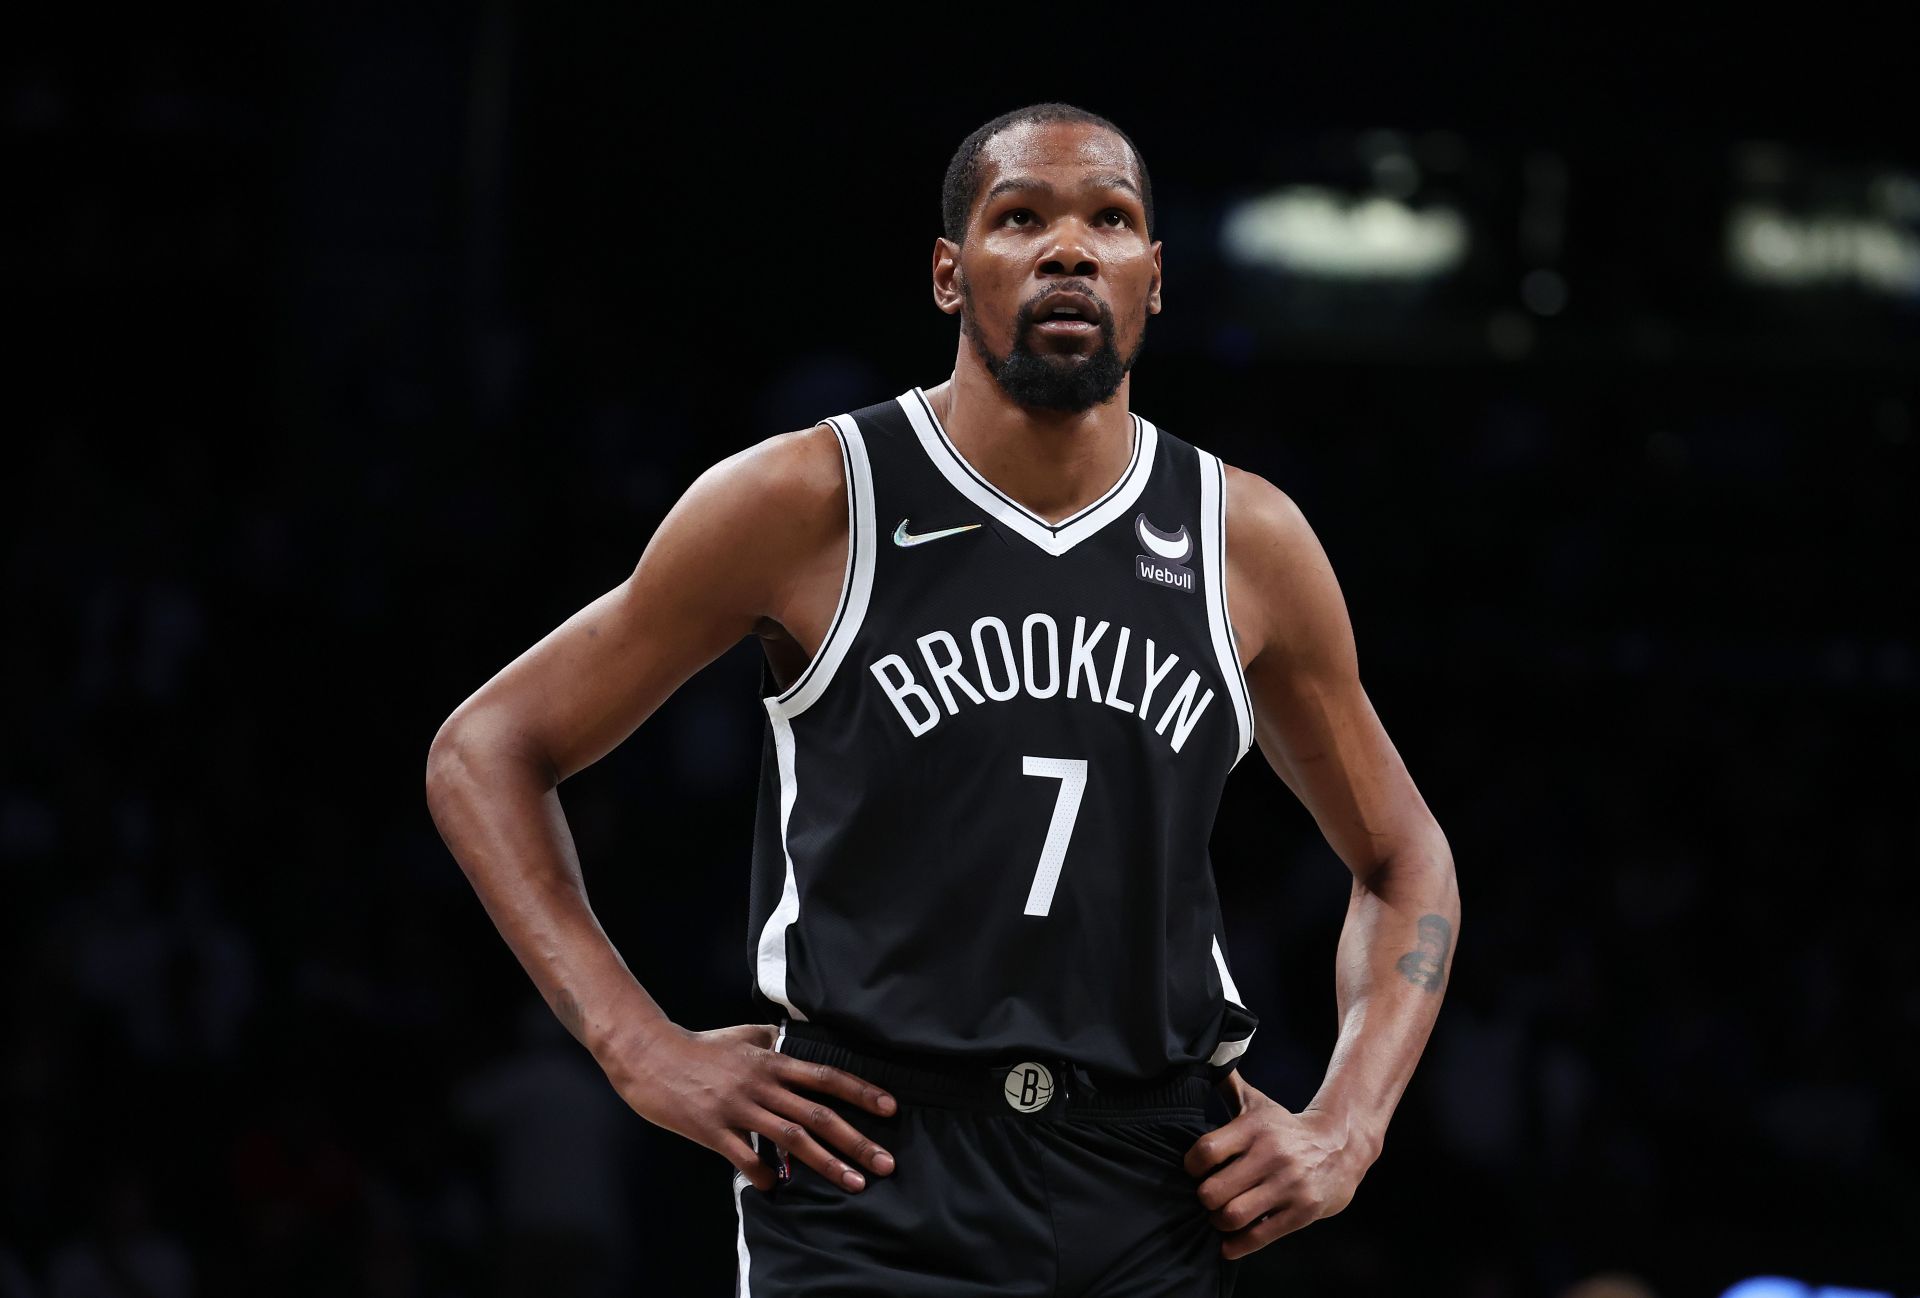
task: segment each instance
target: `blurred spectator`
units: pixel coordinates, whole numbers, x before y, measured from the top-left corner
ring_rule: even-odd
[[[628,1263],[625,1246],[638,1224],[622,1176],[626,1139],[638,1119],[619,1099],[600,1070],[537,996],[522,1003],[518,1021],[520,1048],[514,1055],[480,1070],[455,1091],[454,1102],[463,1117],[486,1128],[494,1142],[495,1196],[503,1229],[503,1293],[519,1298],[593,1298],[617,1292]]]
[[[93,1227],[87,1234],[57,1250],[49,1263],[47,1291],[49,1298],[188,1298],[195,1293],[194,1267],[182,1241],[157,1228],[151,1217],[148,1189],[143,1177],[124,1167],[106,1176]]]

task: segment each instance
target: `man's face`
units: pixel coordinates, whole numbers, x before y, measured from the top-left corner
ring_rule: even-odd
[[[1077,413],[1112,398],[1143,347],[1147,315],[1160,310],[1160,244],[1148,242],[1136,168],[1125,141],[1103,129],[1078,122],[1020,125],[993,138],[982,153],[983,173],[954,275],[964,333],[1002,389],[1022,407]],[[1077,321],[1061,314],[1066,308],[1080,311]]]

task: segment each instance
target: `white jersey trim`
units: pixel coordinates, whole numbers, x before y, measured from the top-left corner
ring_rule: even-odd
[[[736,1248],[737,1256],[737,1271],[736,1298],[751,1298],[751,1285],[750,1274],[751,1260],[744,1229],[744,1213],[741,1201],[742,1192],[751,1184],[745,1173],[736,1170],[733,1175],[733,1190],[737,1224]]]
[[[1243,1009],[1247,1008],[1228,969],[1217,934],[1212,939],[1212,956],[1218,972],[1226,999]],[[1210,1066],[1220,1066],[1242,1055],[1248,1049],[1253,1033],[1249,1033],[1245,1038],[1220,1042],[1208,1061]]]
[[[849,510],[848,549],[841,594],[832,623],[811,663],[784,693],[763,699],[773,731],[780,784],[779,832],[785,869],[781,896],[764,925],[756,950],[756,980],[762,993],[798,1021],[808,1016],[790,1001],[787,990],[787,930],[797,919],[800,903],[795,872],[787,838],[791,813],[797,799],[797,778],[792,720],[813,704],[829,685],[863,623],[870,602],[875,566],[874,492],[869,460],[857,421],[845,414],[824,421],[833,428],[842,452]]]
[[[895,399],[907,416],[925,453],[948,482],[974,505],[1051,556],[1060,556],[1128,511],[1147,485],[1156,460],[1158,432],[1152,422],[1132,413],[1134,439],[1131,460],[1122,475],[1102,496],[1068,518],[1052,524],[999,490],[964,458],[946,433],[921,388],[916,386]]]
[[[1249,1045],[1251,1037],[1239,1040],[1222,1042],[1208,1060],[1209,1065],[1217,1067],[1228,1063],[1244,1054]]]
[[[1201,520],[1200,528],[1208,622],[1218,663],[1233,705],[1239,729],[1240,744],[1232,765],[1236,765],[1254,743],[1254,724],[1249,695],[1227,606],[1225,504],[1224,470],[1218,457],[1196,447],[1200,462]]]
[[[794,867],[787,839],[789,820],[797,795],[793,733],[790,718],[781,711],[777,699],[766,699],[766,704],[774,735],[780,785],[779,829],[785,872],[781,896],[764,926],[757,946],[756,979],[763,995],[786,1010],[791,1018],[804,1021],[808,1017],[787,998],[787,929],[796,921],[800,905]]]
[[[873,581],[875,544],[874,493],[869,458],[856,420],[845,414],[824,421],[833,428],[842,451],[849,510],[848,549],[842,586],[834,617],[818,651],[801,675],[781,694],[763,699],[770,711],[790,719],[808,709],[827,688],[862,624],[869,605]]]

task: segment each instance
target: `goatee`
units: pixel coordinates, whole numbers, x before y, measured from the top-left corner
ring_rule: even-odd
[[[1037,323],[1028,307],[1023,307],[1015,321],[1014,340],[1008,357],[995,357],[978,328],[970,287],[963,281],[963,329],[986,368],[1009,398],[1024,408],[1077,414],[1112,399],[1144,347],[1144,331],[1130,355],[1123,359],[1116,350],[1111,313],[1104,313],[1099,321],[1100,341],[1091,354],[1067,353],[1041,355],[1027,345]]]

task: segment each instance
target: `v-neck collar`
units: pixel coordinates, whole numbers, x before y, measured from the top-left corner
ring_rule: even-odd
[[[925,453],[952,486],[998,522],[1021,535],[1048,554],[1059,556],[1127,511],[1144,490],[1156,459],[1157,428],[1136,413],[1130,413],[1134,431],[1132,459],[1118,480],[1096,500],[1059,523],[1050,523],[1000,490],[968,462],[952,442],[920,387],[916,386],[896,399],[908,418]]]

